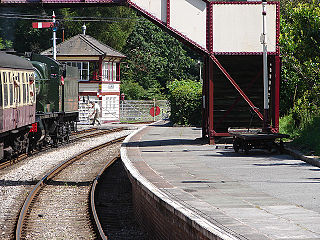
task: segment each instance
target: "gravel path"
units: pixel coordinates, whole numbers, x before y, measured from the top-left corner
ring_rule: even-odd
[[[0,239],[6,240],[7,239],[14,239],[14,228],[20,209],[23,204],[23,202],[34,184],[47,172],[56,165],[61,162],[88,149],[114,139],[130,134],[133,130],[125,130],[121,132],[112,133],[107,135],[81,141],[42,153],[10,167],[0,171],[0,197],[1,201],[0,208]]]

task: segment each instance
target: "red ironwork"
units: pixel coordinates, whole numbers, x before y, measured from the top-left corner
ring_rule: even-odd
[[[207,20],[206,24],[207,33],[206,31],[207,36],[206,41],[207,41],[206,43],[208,52],[211,53],[213,52],[213,8],[211,3],[207,3]]]
[[[213,136],[214,128],[214,120],[213,122],[214,114],[213,116],[214,110],[214,92],[213,73],[213,68],[214,64],[212,58],[208,57],[207,61],[208,67],[208,74],[209,92],[209,102],[208,106],[209,116],[209,140],[210,144],[214,144],[214,134]]]
[[[213,130],[212,129],[211,134],[212,136],[217,137],[227,137],[231,135],[228,133],[218,133]]]
[[[103,69],[103,61],[102,57],[99,57],[98,67],[99,69],[99,80],[102,81]]]
[[[207,69],[208,67],[206,61],[207,61],[205,57],[203,59],[204,64],[203,67],[204,73],[203,77],[202,94],[202,98],[203,104],[202,102],[203,107],[202,108],[202,137],[205,138],[208,134],[207,130],[208,130],[208,90],[208,74]]]

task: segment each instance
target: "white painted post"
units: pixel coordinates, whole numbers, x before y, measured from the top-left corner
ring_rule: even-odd
[[[263,27],[263,31],[261,37],[261,42],[263,46],[263,73],[264,93],[264,120],[263,129],[266,130],[268,129],[268,112],[269,108],[268,89],[268,84],[269,86],[268,79],[268,71],[267,52],[267,41],[266,20],[266,16],[267,14],[266,10],[267,0],[262,0],[262,7]]]
[[[153,120],[155,123],[156,115],[156,99],[155,98],[153,99],[154,103],[153,105],[154,113]]]
[[[53,22],[53,57],[56,61],[56,51],[57,53],[56,46],[56,33],[57,29],[56,24],[56,19],[55,19],[56,17],[54,11],[53,12],[53,16],[52,14]]]

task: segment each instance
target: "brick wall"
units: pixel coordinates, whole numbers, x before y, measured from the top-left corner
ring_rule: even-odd
[[[207,231],[198,230],[199,226],[189,219],[183,215],[180,211],[176,210],[165,202],[160,199],[137,182],[136,179],[130,178],[132,185],[133,199],[134,209],[137,220],[150,235],[150,239],[161,240],[189,240],[193,239],[202,240],[212,239],[217,240],[222,238],[220,238]],[[198,227],[195,227],[196,224]]]

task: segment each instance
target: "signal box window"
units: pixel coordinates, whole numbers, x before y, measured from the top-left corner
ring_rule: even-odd
[[[79,71],[80,76],[80,80],[89,80],[89,68],[90,70],[89,62],[67,62],[64,64],[67,64],[69,66],[77,67]]]

